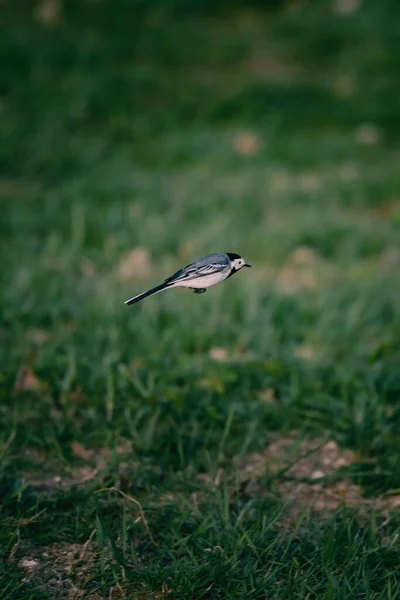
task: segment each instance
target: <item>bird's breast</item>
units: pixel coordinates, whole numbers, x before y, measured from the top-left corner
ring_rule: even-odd
[[[229,271],[227,272],[222,271],[222,272],[215,273],[186,280],[179,281],[172,285],[179,287],[185,287],[194,289],[207,288],[221,282],[226,279],[229,274]]]

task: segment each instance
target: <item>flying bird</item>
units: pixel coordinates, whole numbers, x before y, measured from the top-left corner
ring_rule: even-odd
[[[185,287],[192,290],[197,294],[205,293],[208,288],[225,280],[239,271],[244,267],[250,267],[240,255],[233,253],[218,253],[205,256],[186,266],[178,271],[159,285],[130,299],[125,302],[126,305],[134,304],[146,298],[170,288],[181,287]]]

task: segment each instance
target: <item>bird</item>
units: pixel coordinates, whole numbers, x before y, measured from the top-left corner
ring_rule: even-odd
[[[226,253],[214,253],[201,258],[191,263],[179,270],[159,285],[149,290],[131,298],[124,303],[128,306],[139,302],[144,299],[168,289],[178,287],[183,287],[191,289],[194,293],[198,294],[205,293],[208,288],[227,279],[239,271],[244,267],[251,267],[240,255],[228,252]]]

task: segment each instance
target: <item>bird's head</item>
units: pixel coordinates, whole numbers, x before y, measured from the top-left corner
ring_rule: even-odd
[[[231,264],[232,269],[236,271],[238,271],[244,267],[251,267],[251,265],[247,264],[245,260],[240,255],[233,253],[227,253],[228,258],[229,257]]]

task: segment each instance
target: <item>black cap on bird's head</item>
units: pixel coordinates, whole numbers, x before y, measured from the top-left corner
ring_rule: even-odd
[[[228,252],[226,253],[230,260],[233,261],[234,259],[238,259],[242,258],[241,256],[235,253],[232,253]]]
[[[226,253],[232,263],[233,263],[235,270],[238,270],[243,267],[251,267],[251,265],[247,264],[243,258],[239,255],[235,253],[232,253],[228,252]]]

